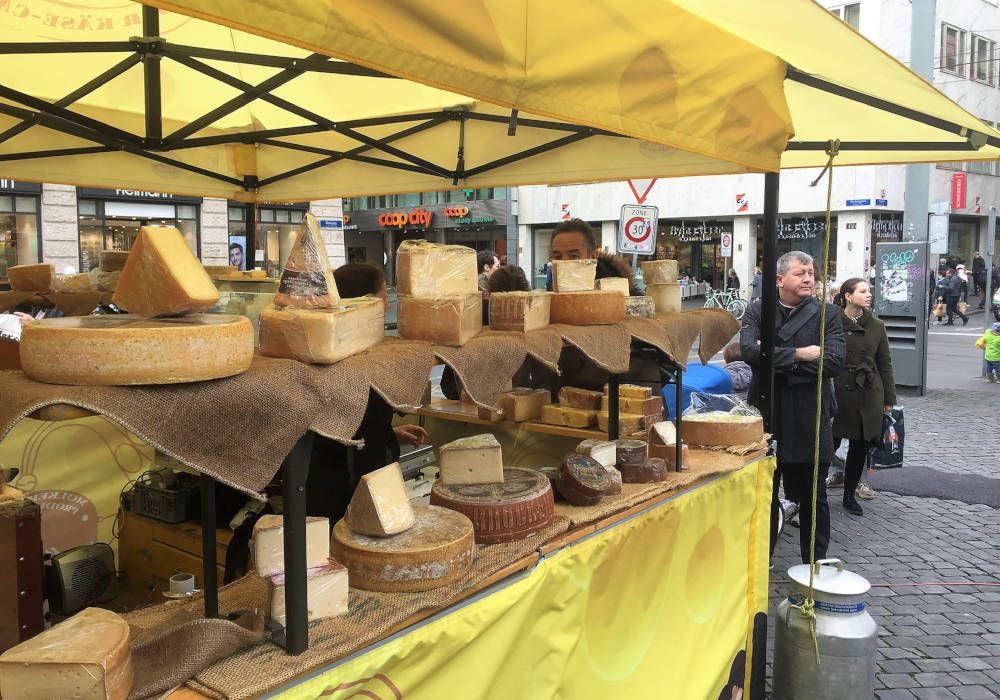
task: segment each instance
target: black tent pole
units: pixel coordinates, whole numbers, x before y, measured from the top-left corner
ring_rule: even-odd
[[[776,276],[778,221],[779,173],[765,173],[764,202],[764,237],[762,261],[761,331],[760,336],[761,347],[757,403],[764,420],[765,430],[772,433],[773,421],[773,397],[774,377],[773,360],[777,303]]]

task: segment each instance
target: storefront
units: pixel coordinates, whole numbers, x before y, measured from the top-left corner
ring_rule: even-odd
[[[807,253],[823,267],[823,248],[826,229],[826,220],[825,213],[800,217],[780,217],[777,246],[779,256],[797,249]],[[836,280],[837,229],[837,217],[833,216],[831,220],[830,243],[829,241],[830,263],[828,267],[831,278]],[[761,263],[764,246],[764,224],[762,219],[757,219],[756,224],[757,248],[757,265]]]
[[[35,264],[41,260],[41,232],[39,220],[41,185],[0,178],[0,279],[6,279],[7,275],[6,268],[21,264]]]
[[[229,263],[241,270],[257,268],[267,269],[269,278],[279,276],[309,207],[308,203],[264,203],[257,206],[231,201],[228,207]]]
[[[953,215],[949,218],[948,252],[946,256],[949,266],[954,267],[961,263],[971,267],[974,252],[980,250],[980,226],[985,223],[985,218],[972,216]]]
[[[725,262],[721,255],[721,238],[724,233],[733,234],[733,220],[722,220],[685,219],[681,220],[661,220],[657,234],[655,258],[660,259],[674,259],[678,261],[678,267],[681,276],[708,283],[714,288],[722,288],[725,271]]]
[[[88,272],[99,264],[100,250],[130,250],[142,226],[170,226],[180,230],[192,251],[200,257],[200,198],[154,192],[119,189],[114,190],[79,188],[78,193],[80,272]]]

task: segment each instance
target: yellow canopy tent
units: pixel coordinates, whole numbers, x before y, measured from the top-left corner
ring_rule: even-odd
[[[183,13],[160,12],[121,0],[89,0],[85,15],[56,0],[37,0],[0,14],[0,169],[12,178],[258,200],[283,201],[435,189],[761,171],[823,164],[827,139],[843,140],[838,164],[1000,158],[1000,136],[810,0],[781,0],[736,13],[722,0],[600,1],[574,7],[546,0],[382,1],[151,0],[148,4]]]

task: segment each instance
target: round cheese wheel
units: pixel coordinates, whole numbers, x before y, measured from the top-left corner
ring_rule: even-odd
[[[630,483],[634,484],[662,482],[666,479],[667,470],[665,460],[658,458],[650,458],[639,464],[626,464],[621,467],[622,479],[624,483]]]
[[[25,375],[36,381],[57,384],[84,385],[127,385],[184,383],[212,379],[240,374],[249,368],[254,354],[253,328],[249,319],[241,316],[194,314],[188,316],[155,319],[131,315],[113,315],[57,318],[26,323],[21,331],[20,358]]]
[[[428,590],[450,584],[462,577],[471,566],[475,552],[474,531],[472,523],[467,516],[452,510],[436,506],[414,506],[416,522],[410,529],[390,537],[372,537],[355,533],[343,518],[334,526],[331,545],[331,556],[348,567],[350,586],[360,589],[385,592],[408,592]]]
[[[558,486],[560,492],[572,505],[596,505],[604,495],[608,493],[611,488],[611,480],[605,467],[595,460],[589,457],[575,453],[569,453],[564,459],[560,472]]]
[[[620,439],[615,441],[616,447],[616,460],[619,468],[626,464],[640,465],[647,459],[647,443],[641,440],[627,439]]]
[[[682,438],[685,443],[692,445],[723,446],[743,446],[760,441],[763,437],[763,425],[761,416],[738,415],[721,412],[710,412],[708,413],[687,415],[683,416],[681,423]]]
[[[553,513],[553,493],[547,477],[536,470],[512,467],[503,469],[503,484],[485,484],[445,485],[439,480],[433,485],[429,503],[463,513],[472,521],[475,532],[475,541],[480,544],[490,544],[518,540],[539,532],[550,523]]]

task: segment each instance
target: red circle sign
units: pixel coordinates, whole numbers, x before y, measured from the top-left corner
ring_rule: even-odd
[[[638,244],[646,240],[650,235],[652,228],[646,225],[647,221],[644,217],[635,216],[628,220],[625,225],[624,233],[626,237],[631,241]]]

